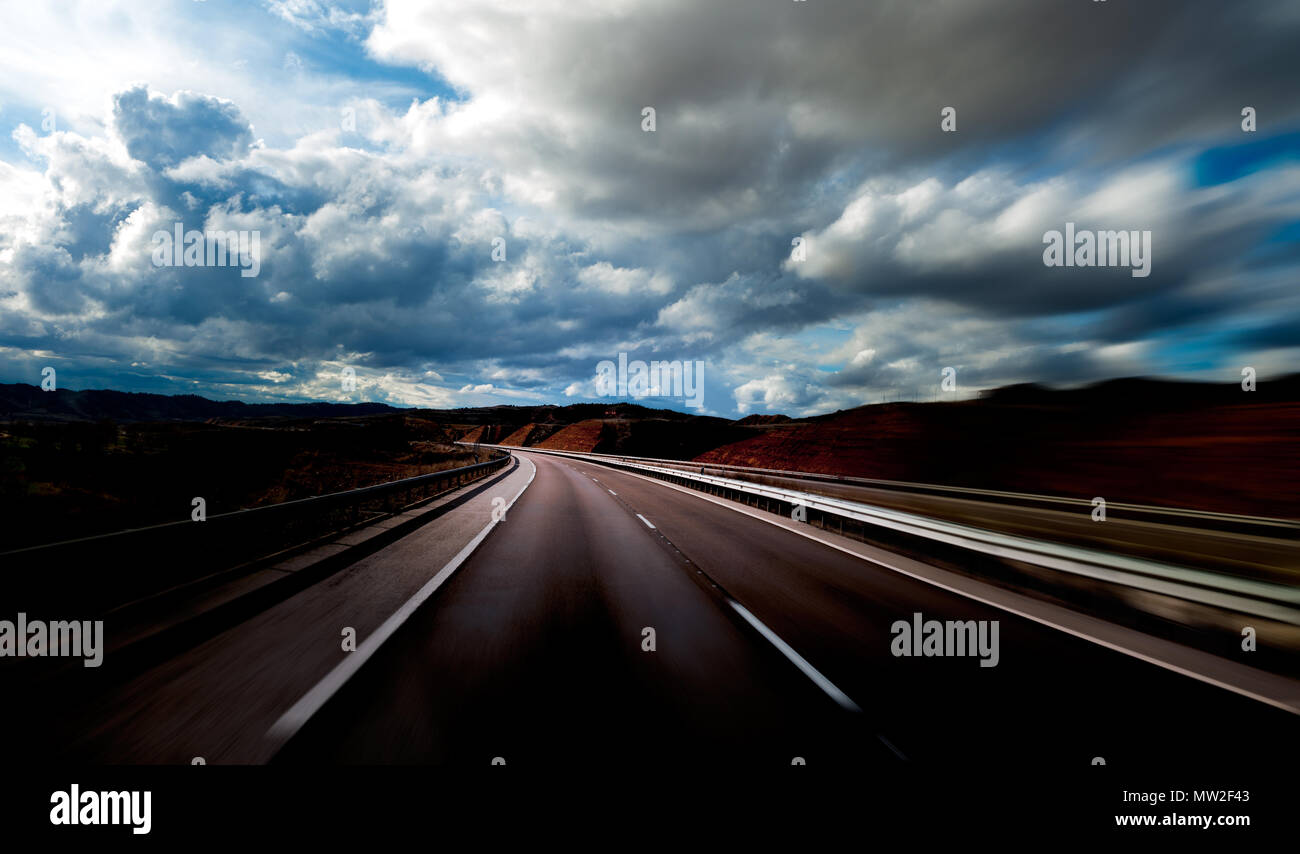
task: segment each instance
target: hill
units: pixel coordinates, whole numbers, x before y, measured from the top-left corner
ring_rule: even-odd
[[[1069,390],[1026,384],[995,389],[976,399],[957,402],[874,404],[802,419],[759,413],[735,421],[627,403],[478,407],[447,410],[401,409],[378,403],[249,404],[187,396],[64,390],[46,393],[31,385],[0,385],[0,421],[12,423],[199,422],[239,427],[313,425],[343,429],[373,417],[399,415],[422,426],[430,441],[462,441],[723,463],[854,476],[1077,496],[1269,516],[1300,517],[1300,375],[1260,381],[1256,392],[1244,392],[1236,382],[1210,383],[1127,377]]]
[[[239,401],[216,401],[195,395],[168,395],[100,390],[59,389],[48,392],[30,384],[0,384],[0,420],[49,421],[97,421],[106,419],[121,422],[203,421],[215,418],[242,419],[276,417],[308,418],[373,415],[397,413],[404,411],[380,402],[347,404],[316,402],[296,404],[283,403],[265,404],[250,404]]]
[[[1240,386],[1127,378],[1078,389],[1056,390],[1035,386],[1014,386],[994,391],[976,400],[948,403],[903,403],[868,406],[775,426],[763,434],[697,455],[697,461],[795,470],[863,477],[1042,493],[1266,516],[1300,518],[1300,384],[1295,376],[1260,384],[1257,392],[1245,393]]]

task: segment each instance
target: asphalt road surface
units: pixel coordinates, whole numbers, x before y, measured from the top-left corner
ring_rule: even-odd
[[[1105,526],[1093,522],[1091,501],[1042,507],[986,500],[977,495],[943,494],[759,473],[739,473],[698,464],[671,464],[687,471],[745,480],[957,522],[984,529],[1039,539],[1050,531],[1050,540],[1182,566],[1198,567],[1289,584],[1300,578],[1300,555],[1293,525],[1258,525],[1251,534],[1200,526],[1195,514],[1150,514],[1144,519],[1134,519],[1122,503],[1110,505]]]
[[[591,463],[522,452],[537,467],[536,479],[472,556],[278,752],[277,761],[453,764],[671,766],[792,764],[854,767],[910,760],[1060,765],[1195,765],[1209,761],[1288,765],[1297,758],[1295,715],[1136,659],[898,573],[692,494]],[[896,657],[891,652],[891,624],[917,613],[936,620],[999,621],[998,666],[981,667],[978,657]]]

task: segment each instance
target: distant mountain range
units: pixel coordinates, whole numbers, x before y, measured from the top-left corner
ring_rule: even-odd
[[[403,413],[419,415],[439,422],[509,426],[513,431],[532,424],[549,425],[548,435],[563,426],[594,419],[611,418],[638,420],[649,419],[756,427],[778,426],[796,421],[783,414],[752,414],[735,421],[624,402],[523,406],[504,405],[441,410],[401,408],[382,403],[247,403],[235,400],[218,401],[196,395],[171,395],[103,390],[59,389],[48,393],[31,384],[0,384],[0,420],[79,421],[205,421],[211,419],[296,418],[353,417]],[[1029,406],[1118,406],[1129,410],[1210,405],[1300,401],[1300,373],[1260,381],[1256,391],[1245,398],[1238,382],[1212,383],[1145,378],[1123,378],[1072,389],[1056,389],[1034,384],[1019,384],[986,391],[976,402],[998,405]],[[870,404],[859,408],[796,420],[812,421],[834,417],[844,412],[898,404]]]
[[[173,396],[100,390],[44,392],[32,385],[0,385],[0,422],[220,422],[236,428],[257,419],[265,426],[297,427],[302,420],[357,426],[374,419],[417,419],[435,425],[439,439],[732,464],[874,478],[1067,495],[1300,519],[1300,375],[1261,380],[1253,392],[1244,391],[1239,382],[1207,383],[1138,378],[1119,379],[1070,390],[1027,384],[999,388],[969,401],[873,404],[797,420],[780,415],[752,415],[736,420],[645,407],[634,403],[478,407],[449,410],[403,409],[379,403],[248,404],[189,395]]]
[[[59,389],[48,392],[30,384],[0,384],[0,420],[87,421],[111,420],[125,422],[156,421],[203,421],[214,418],[295,417],[299,418],[371,415],[403,411],[381,403],[336,404],[320,402],[297,404],[250,404],[239,401],[216,401],[196,395],[169,395],[101,390],[83,390]]]

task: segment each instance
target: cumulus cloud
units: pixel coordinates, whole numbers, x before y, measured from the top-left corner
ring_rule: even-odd
[[[77,21],[100,21],[109,41],[77,22],[48,43],[76,73],[36,62],[7,67],[0,89],[13,146],[0,157],[0,336],[9,380],[31,380],[36,351],[77,384],[261,397],[339,397],[338,370],[354,367],[360,394],[415,406],[590,399],[594,364],[604,358],[703,359],[712,411],[810,413],[897,397],[934,395],[942,367],[955,367],[963,393],[1011,381],[1079,382],[1124,373],[1213,371],[1247,358],[1283,367],[1296,354],[1295,225],[1300,215],[1300,106],[1290,93],[1298,19],[1279,2],[1232,9],[1210,2],[1051,5],[1028,1],[945,4],[941,15],[912,4],[692,2],[684,0],[455,0],[442,4],[267,0],[254,27],[210,3],[186,11],[212,44],[163,33],[159,8],[80,6]],[[1134,279],[1124,270],[1044,267],[1042,233],[1065,226],[1152,231],[1152,275]],[[187,229],[259,233],[261,273],[246,279],[234,268],[154,267],[150,238],[180,222]],[[36,3],[14,18],[0,64],[23,59],[59,23]],[[1243,140],[1238,111],[1248,101],[1265,121],[1254,149]],[[42,106],[57,98],[58,128],[39,127]],[[940,107],[957,108],[957,133],[939,130]],[[643,108],[656,109],[655,132],[642,130]],[[806,258],[791,257],[793,238],[805,237]],[[84,55],[109,70],[93,75]]]
[[[433,7],[415,0],[390,0],[366,44],[380,58],[432,68],[471,96],[429,139],[489,152],[521,193],[593,215],[632,217],[661,227],[683,219],[704,226],[782,210],[793,212],[822,188],[819,182],[854,160],[883,169],[953,158],[975,162],[995,147],[1037,132],[1065,157],[1096,147],[1122,157],[1221,133],[1235,125],[1236,106],[1225,113],[1220,100],[1244,90],[1285,123],[1300,114],[1285,82],[1294,62],[1288,32],[1261,5],[1254,15],[1241,15],[1212,2],[1157,2],[1104,8],[1015,0],[945,4],[939,13],[914,4],[870,4],[841,0],[805,4],[623,0],[619,2],[456,0]],[[958,135],[938,134],[939,109],[948,104],[958,108]],[[641,132],[641,110],[657,109],[657,132]]]
[[[781,374],[772,374],[751,380],[737,387],[734,392],[737,409],[742,414],[755,409],[774,412],[794,411],[804,415],[810,404],[819,399],[816,387],[811,383]]]
[[[131,157],[157,169],[171,167],[190,157],[207,157],[218,160],[236,158],[253,142],[252,129],[234,104],[217,98],[191,92],[177,92],[169,98],[158,93],[150,93],[144,85],[116,94],[113,100],[113,124]]]

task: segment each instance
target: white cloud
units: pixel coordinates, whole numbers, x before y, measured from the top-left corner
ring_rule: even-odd
[[[1298,315],[1290,257],[1259,265],[1256,254],[1281,225],[1300,219],[1300,170],[1284,165],[1211,187],[1194,183],[1191,161],[1206,144],[1241,141],[1215,105],[1224,91],[1276,97],[1274,77],[1289,20],[1237,15],[1252,47],[1219,76],[1194,48],[1222,41],[1214,14],[1180,20],[1187,49],[1142,41],[1166,28],[1177,9],[1134,9],[1110,56],[1087,49],[1096,10],[971,1],[920,22],[906,5],[608,0],[454,0],[441,4],[269,0],[264,5],[74,2],[58,8],[38,3],[14,7],[0,36],[0,98],[23,164],[0,165],[0,335],[105,368],[137,363],[183,382],[253,394],[334,394],[327,376],[348,352],[376,395],[423,404],[585,396],[592,363],[620,352],[706,358],[719,401],[805,413],[896,393],[926,394],[942,365],[958,366],[963,388],[1043,377],[1070,379],[1170,365],[1156,337],[1182,325],[1272,331],[1269,341],[1236,347],[1276,358],[1286,322]],[[1041,234],[1068,221],[1155,231],[1154,275],[1147,280],[1070,275],[1041,266]],[[147,260],[152,231],[178,220],[190,227],[259,230],[264,270],[254,281],[212,270],[155,269]],[[936,103],[960,104],[958,136],[940,134]],[[1299,109],[1284,86],[1269,119],[1281,128]],[[1006,143],[1037,151],[1034,172],[1019,171]],[[807,262],[787,261],[792,234],[809,237]],[[46,106],[59,117],[56,133],[34,130]],[[1068,23],[1080,37],[1067,43],[1040,37]],[[657,108],[657,132],[640,131],[642,107]],[[496,237],[506,239],[506,261],[490,259]]]

